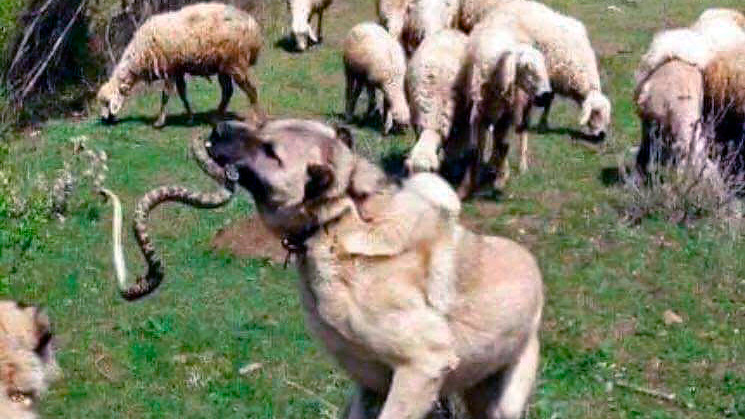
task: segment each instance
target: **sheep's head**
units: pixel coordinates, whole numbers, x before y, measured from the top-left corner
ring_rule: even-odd
[[[526,92],[534,96],[538,102],[544,101],[545,97],[551,94],[551,88],[550,81],[544,57],[541,52],[529,45],[521,45],[515,49],[516,81],[517,85]]]
[[[117,114],[119,113],[124,103],[126,93],[128,89],[125,86],[109,81],[101,87],[97,95],[97,99],[101,107],[100,113],[102,120],[108,123],[114,122]]]
[[[607,97],[599,91],[594,90],[586,97],[582,105],[582,111],[580,119],[580,125],[585,126],[588,134],[599,140],[604,140],[611,121],[611,104]]]

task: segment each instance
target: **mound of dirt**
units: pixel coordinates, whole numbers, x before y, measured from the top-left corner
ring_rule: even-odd
[[[211,242],[211,245],[214,249],[227,251],[235,256],[249,258],[267,258],[276,264],[282,264],[285,260],[287,252],[282,246],[279,239],[269,231],[257,216],[252,217],[234,222],[229,226],[219,230]]]

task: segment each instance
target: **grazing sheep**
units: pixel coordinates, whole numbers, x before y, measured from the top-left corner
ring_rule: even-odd
[[[695,22],[691,25],[690,29],[704,37],[710,49],[714,52],[718,52],[727,50],[741,43],[745,42],[745,15],[733,9],[717,8],[712,8],[703,12]]]
[[[512,0],[460,0],[459,21],[459,25],[460,29],[468,33],[487,15],[500,4]]]
[[[376,3],[379,22],[389,32],[392,37],[398,41],[402,41],[402,35],[404,31],[405,24],[409,21],[409,15],[412,9],[415,0],[378,0]]]
[[[370,22],[355,25],[349,32],[344,42],[343,49],[343,56],[346,79],[346,120],[352,120],[357,101],[363,88],[367,87],[368,103],[368,117],[376,111],[376,89],[382,90],[384,99],[383,104],[384,134],[388,134],[395,124],[401,127],[410,124],[410,114],[404,91],[404,79],[406,71],[406,60],[404,52],[400,44],[381,26]]]
[[[492,12],[482,19],[482,23],[489,25],[510,25],[513,32],[522,32],[521,37],[528,37],[545,58],[553,92],[543,103],[544,111],[540,122],[545,128],[548,124],[548,118],[554,94],[558,94],[574,100],[581,108],[580,125],[585,126],[588,134],[598,140],[603,140],[611,120],[611,102],[602,92],[596,57],[583,24],[575,19],[561,14],[538,2],[519,0],[509,0],[495,5]]]
[[[470,35],[467,60],[468,74],[467,88],[470,109],[469,122],[470,147],[476,147],[479,157],[471,164],[459,189],[459,196],[464,197],[474,191],[478,178],[478,166],[484,159],[485,146],[488,133],[493,130],[493,143],[490,164],[497,167],[496,188],[503,188],[509,176],[509,165],[507,159],[508,144],[505,140],[507,132],[515,123],[521,109],[520,101],[525,101],[524,97],[544,97],[550,94],[551,90],[549,75],[543,55],[529,44],[518,42],[514,33],[500,26],[491,26],[483,23],[476,26]],[[527,145],[523,144],[521,149],[525,150]]]
[[[291,32],[295,43],[295,47],[300,51],[304,51],[307,47],[309,42],[314,44],[322,41],[322,24],[323,14],[326,8],[331,4],[332,0],[287,0],[287,5],[291,18]],[[314,14],[318,16],[317,25],[317,31],[314,31],[311,25],[311,20]]]
[[[733,154],[738,156],[730,169],[745,170],[745,43],[736,47],[716,54],[709,62],[704,71],[704,82],[705,102],[704,109],[705,115],[714,115],[716,119],[716,140],[724,146],[723,155],[729,157]]]
[[[411,109],[412,123],[418,135],[418,139],[404,165],[410,172],[429,171],[438,171],[440,163],[439,151],[443,146],[450,148],[460,135],[464,135],[467,121],[467,107],[465,102],[466,62],[468,39],[462,32],[455,30],[443,30],[425,39],[410,60],[406,76],[406,89]]]
[[[642,138],[636,162],[637,172],[644,177],[649,173],[649,166],[656,157],[660,157],[660,163],[678,166],[712,167],[707,155],[707,145],[701,127],[703,117],[704,85],[702,72],[712,55],[704,38],[690,29],[674,29],[661,32],[655,35],[649,49],[643,56],[636,75],[637,83],[635,94],[635,102],[638,114],[642,122]]]
[[[380,24],[386,28],[393,38],[402,43],[408,58],[412,55],[421,43],[427,36],[444,29],[451,29],[457,26],[459,7],[459,0],[378,0],[377,5]]]
[[[458,0],[413,0],[404,29],[402,36],[402,43],[408,56],[412,55],[426,37],[436,33],[441,30],[455,28],[458,20]]]
[[[102,118],[112,121],[121,109],[125,99],[134,85],[141,81],[165,80],[166,85],[162,95],[160,114],[155,123],[156,128],[163,126],[166,118],[166,109],[169,93],[175,83],[190,121],[192,114],[186,95],[185,74],[204,76],[217,74],[222,90],[222,98],[217,110],[221,114],[225,112],[233,91],[232,80],[247,94],[251,104],[256,105],[258,100],[256,86],[250,67],[256,63],[263,42],[259,26],[251,15],[234,7],[218,3],[199,3],[175,11],[152,16],[136,31],[109,79],[98,92],[98,99],[102,106]]]

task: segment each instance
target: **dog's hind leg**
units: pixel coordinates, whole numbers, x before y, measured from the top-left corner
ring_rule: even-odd
[[[539,359],[539,343],[537,335],[533,335],[528,341],[516,363],[505,370],[486,379],[467,391],[463,396],[472,419],[518,419],[522,417],[529,397],[532,391],[536,376]]]

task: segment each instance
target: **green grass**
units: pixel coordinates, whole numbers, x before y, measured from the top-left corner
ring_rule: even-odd
[[[73,199],[66,223],[44,220],[45,200],[36,192],[27,192],[40,172],[51,180],[71,153],[70,138],[86,134],[91,147],[107,151],[110,160],[108,186],[121,194],[129,216],[137,198],[155,186],[175,182],[205,189],[212,185],[187,157],[190,136],[207,134],[209,127],[170,126],[158,132],[137,118],[155,116],[160,96],[155,89],[130,101],[122,115],[133,119],[112,127],[101,126],[94,115],[81,121],[52,120],[35,132],[25,131],[0,152],[0,167],[32,202],[29,213],[13,217],[2,209],[7,197],[0,198],[0,292],[5,296],[48,306],[59,341],[59,359],[66,377],[52,389],[41,406],[44,417],[131,418],[296,418],[329,417],[351,391],[351,382],[306,332],[295,286],[296,273],[260,260],[239,258],[210,248],[209,241],[218,229],[252,213],[251,198],[244,192],[226,208],[205,212],[172,205],[155,211],[152,218],[153,235],[167,265],[167,280],[155,296],[138,303],[126,303],[117,296],[110,254],[110,206],[82,190]],[[498,202],[469,201],[463,213],[483,231],[506,236],[527,244],[538,257],[545,277],[547,301],[543,331],[541,373],[529,414],[535,418],[688,418],[745,417],[745,240],[715,222],[703,221],[686,228],[649,218],[637,226],[621,223],[618,212],[625,201],[623,188],[602,183],[601,170],[616,165],[616,154],[638,143],[638,126],[631,99],[633,70],[655,31],[691,21],[705,6],[696,0],[626,3],[589,0],[555,0],[548,3],[585,21],[597,50],[605,85],[615,105],[613,137],[602,151],[588,149],[556,134],[531,135],[531,171],[512,178],[505,194]],[[326,44],[301,55],[289,54],[273,46],[280,34],[270,33],[257,68],[263,107],[273,115],[310,117],[336,122],[343,107],[343,80],[339,49],[344,32],[359,21],[375,19],[373,1],[336,2],[327,16]],[[375,159],[411,146],[413,134],[383,138],[374,129],[354,129],[363,152]],[[197,80],[188,84],[193,105],[199,112],[213,109],[218,101],[218,84]],[[681,403],[670,403],[620,387],[607,390],[605,382],[615,379],[676,394]],[[552,125],[575,127],[578,111],[570,104],[559,104],[552,115]],[[140,269],[139,255],[130,235],[126,236],[130,270]],[[665,326],[662,313],[669,308],[684,317],[684,324]],[[240,113],[248,104],[238,91],[230,107]],[[242,366],[259,362],[263,366],[245,377],[237,372]],[[737,0],[712,2],[711,6],[737,6]],[[182,111],[176,98],[169,107],[174,114]],[[616,3],[621,13],[606,9]]]

